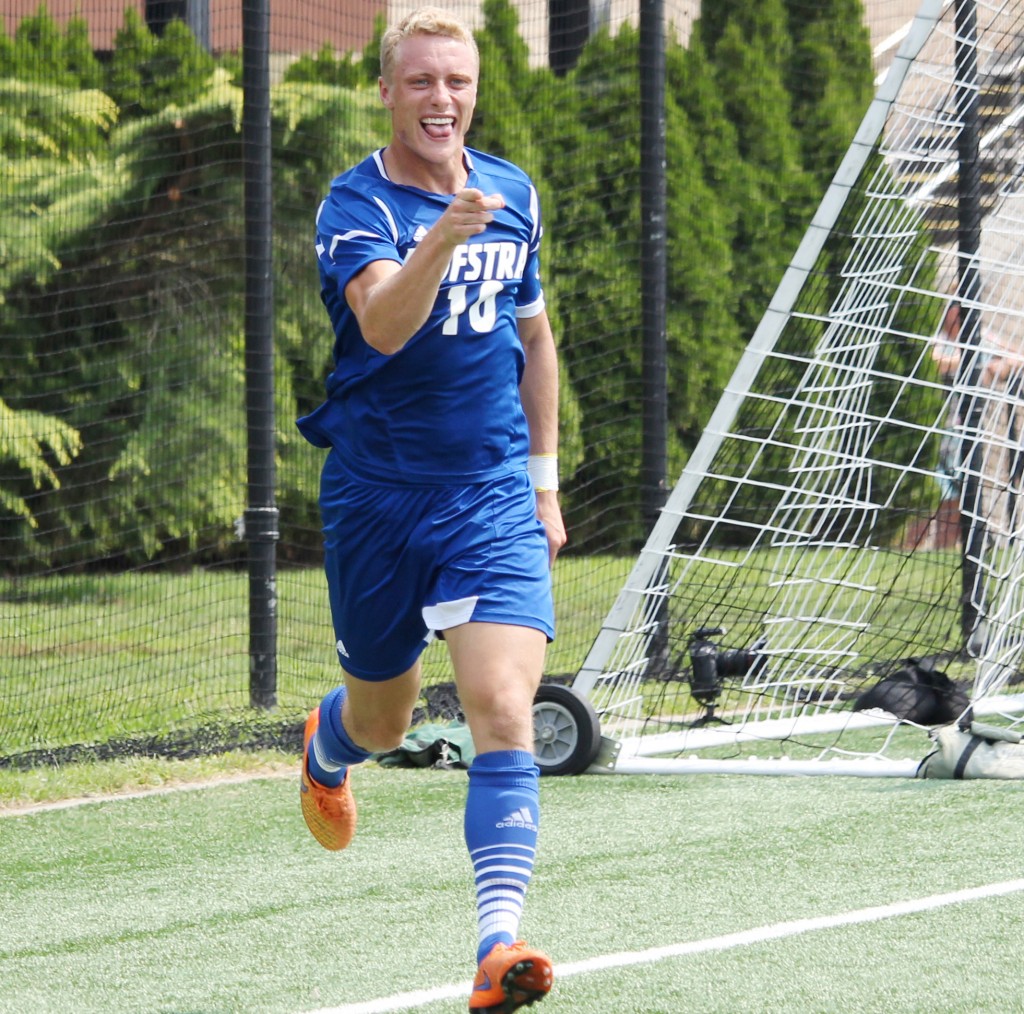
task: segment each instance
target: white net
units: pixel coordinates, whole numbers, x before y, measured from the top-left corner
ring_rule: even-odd
[[[935,0],[901,34],[902,48],[880,74],[878,93],[824,201],[575,683],[601,714],[603,733],[621,744],[621,758],[663,755],[730,761],[750,754],[804,761],[822,771],[841,758],[886,758],[879,772],[905,774],[928,746],[924,729],[971,714],[1012,715],[1024,701],[1019,689],[1024,630],[1024,394],[1024,257],[1022,227],[1024,3],[940,3]]]

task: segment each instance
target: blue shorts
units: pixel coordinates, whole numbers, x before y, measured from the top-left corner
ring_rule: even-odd
[[[360,679],[380,682],[409,670],[436,632],[470,621],[519,625],[541,630],[551,640],[555,635],[547,536],[536,515],[536,498],[527,473],[513,473],[494,482],[466,486],[408,487],[369,484],[350,478],[331,451],[323,468],[320,503],[325,543],[325,567],[339,660],[346,672]]]

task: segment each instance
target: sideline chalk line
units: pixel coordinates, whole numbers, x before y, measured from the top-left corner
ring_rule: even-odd
[[[136,789],[121,791],[115,790],[48,802],[19,801],[8,803],[0,799],[0,818],[29,816],[39,813],[128,800],[136,800],[148,797],[203,790],[246,783],[254,781],[293,778],[297,779],[296,769],[270,769],[221,775],[213,774],[198,781],[187,781],[155,786],[143,786]]]
[[[630,952],[620,952],[555,966],[555,980],[587,973],[656,962],[667,959],[714,951],[722,951],[827,929],[869,923],[1024,891],[1024,879],[1017,879],[915,899],[859,909],[833,915],[787,921],[695,941]],[[467,996],[473,984],[467,982],[408,992],[378,999],[317,1010],[308,1014],[383,1014],[387,1012],[411,1010],[429,1003]]]

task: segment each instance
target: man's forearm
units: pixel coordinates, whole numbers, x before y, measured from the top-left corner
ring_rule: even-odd
[[[554,340],[546,314],[518,322],[527,358],[520,387],[521,398],[529,426],[531,454],[558,454],[558,363]]]

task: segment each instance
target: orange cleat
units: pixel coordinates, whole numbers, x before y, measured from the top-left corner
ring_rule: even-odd
[[[309,774],[307,757],[309,743],[319,724],[319,708],[315,708],[309,715],[305,723],[302,767],[300,784],[302,813],[309,830],[317,841],[326,849],[334,851],[345,849],[350,843],[355,833],[357,818],[357,809],[351,789],[351,770],[347,771],[344,781],[338,787],[325,787],[316,782]]]
[[[531,1005],[546,996],[552,987],[553,973],[551,961],[546,955],[519,941],[512,945],[496,944],[480,964],[474,983],[468,1009],[475,1014],[510,1014],[522,1007]]]

